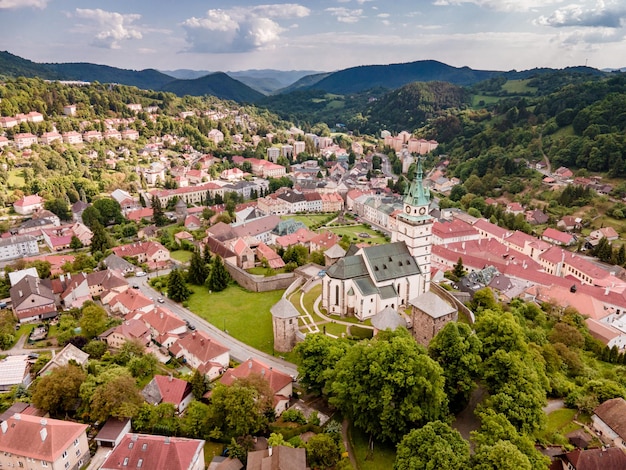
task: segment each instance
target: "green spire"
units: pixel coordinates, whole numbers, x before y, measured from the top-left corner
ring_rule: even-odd
[[[430,202],[430,194],[428,189],[423,187],[423,172],[421,160],[421,156],[417,158],[417,171],[414,179],[404,197],[404,202],[412,206],[427,206]]]

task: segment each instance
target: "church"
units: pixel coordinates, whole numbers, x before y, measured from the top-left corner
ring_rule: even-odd
[[[403,212],[397,216],[397,228],[392,234],[392,243],[388,244],[361,248],[352,245],[344,257],[328,268],[323,279],[322,306],[330,314],[334,314],[354,316],[362,321],[372,317],[386,308],[397,310],[410,306],[411,301],[430,291],[430,268],[433,218],[429,214],[430,193],[423,185],[423,171],[419,158],[416,176],[405,195]]]

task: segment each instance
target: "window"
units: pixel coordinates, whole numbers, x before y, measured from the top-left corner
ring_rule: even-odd
[[[68,462],[66,462],[64,466],[66,469],[70,467],[70,463]]]
[[[67,458],[67,451],[64,451],[62,455],[63,460],[64,459]]]
[[[42,467],[48,467],[48,462],[42,460],[41,463]]]
[[[76,456],[80,456],[81,454],[81,450],[79,449],[77,449],[75,454]]]
[[[79,439],[77,439],[79,438],[75,439],[74,443],[73,443],[75,447],[79,445]]]

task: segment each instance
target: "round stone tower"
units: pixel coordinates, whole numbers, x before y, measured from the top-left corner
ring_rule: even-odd
[[[285,298],[281,298],[270,310],[273,322],[274,346],[275,350],[281,352],[288,352],[292,350],[296,344],[296,334],[298,330],[298,321],[299,313],[293,305]]]

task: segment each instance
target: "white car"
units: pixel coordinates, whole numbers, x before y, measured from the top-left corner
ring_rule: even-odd
[[[147,273],[142,271],[140,271],[135,274],[136,277],[142,277],[147,275]]]

